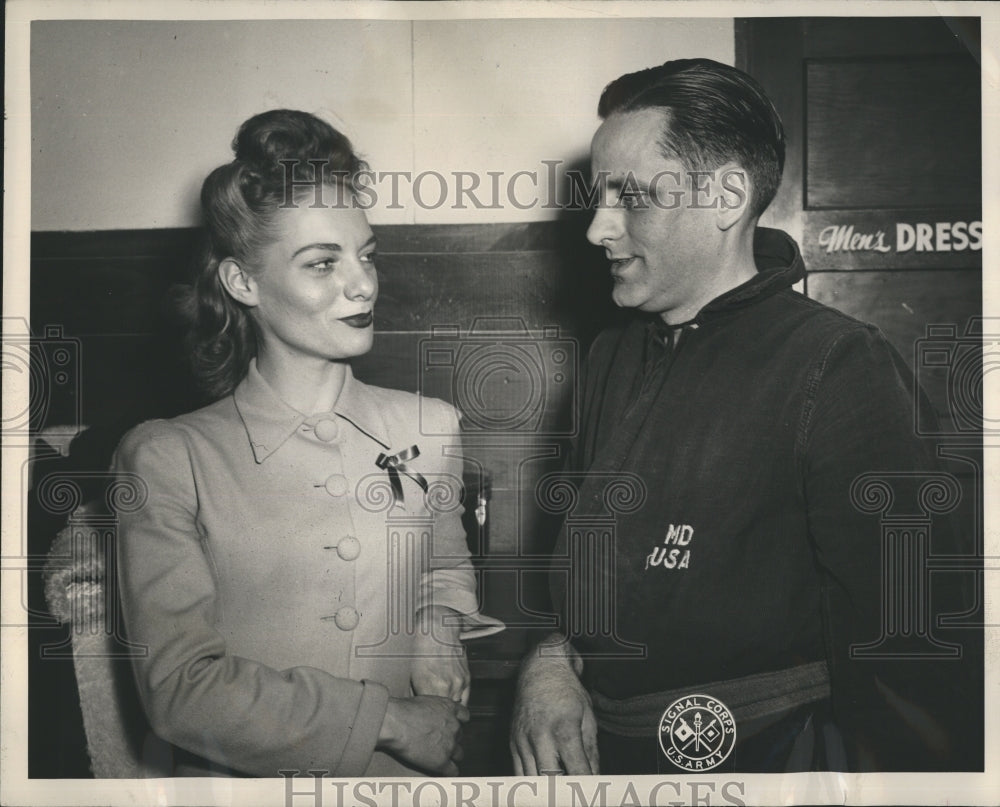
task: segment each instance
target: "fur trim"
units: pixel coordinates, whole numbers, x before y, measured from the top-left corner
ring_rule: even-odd
[[[65,625],[91,626],[102,622],[105,613],[104,582],[106,570],[105,555],[107,548],[96,530],[78,522],[98,512],[95,506],[85,505],[74,511],[65,527],[57,533],[50,548],[43,572],[46,600],[51,614]]]

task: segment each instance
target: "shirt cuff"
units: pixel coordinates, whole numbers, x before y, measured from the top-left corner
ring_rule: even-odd
[[[478,604],[474,596],[470,598],[458,597],[435,597],[424,607],[439,606],[447,608],[454,612],[443,616],[443,627],[451,627],[457,624],[459,628],[459,640],[482,638],[505,630],[506,626],[501,620],[481,613],[478,609]]]
[[[425,590],[418,609],[435,606],[447,608],[457,613],[444,617],[444,625],[449,626],[456,624],[455,620],[459,620],[459,638],[463,640],[479,638],[497,633],[505,629],[506,625],[498,619],[480,613],[478,600],[475,592],[461,587],[450,587],[442,584],[438,584]]]
[[[460,631],[459,640],[477,639],[503,631],[506,627],[505,623],[498,619],[481,613],[477,612],[462,615],[462,625]]]
[[[376,682],[365,680],[361,698],[339,766],[337,776],[342,777],[357,777],[363,775],[372,757],[384,719],[389,697],[389,691],[385,686]]]

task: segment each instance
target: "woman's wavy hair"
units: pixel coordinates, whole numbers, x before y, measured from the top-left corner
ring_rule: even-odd
[[[257,355],[257,335],[248,308],[228,295],[218,276],[218,267],[225,258],[232,258],[245,267],[254,268],[259,251],[277,237],[274,222],[277,209],[292,207],[306,194],[316,194],[325,186],[356,189],[359,174],[368,167],[354,152],[349,139],[324,121],[311,114],[294,110],[278,109],[261,113],[243,122],[232,144],[235,160],[212,171],[202,185],[201,200],[204,219],[204,235],[192,285],[181,288],[177,301],[185,324],[186,340],[193,373],[203,392],[214,401],[230,393],[245,376],[251,359]]]

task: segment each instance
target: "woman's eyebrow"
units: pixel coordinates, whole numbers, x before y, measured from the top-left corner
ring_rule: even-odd
[[[303,252],[313,249],[324,250],[334,252],[341,252],[342,248],[340,244],[329,242],[317,242],[300,247],[290,256],[293,258]],[[375,244],[377,239],[374,234],[360,247],[364,249]]]
[[[338,244],[334,243],[321,243],[314,243],[303,246],[297,249],[292,255],[292,259],[303,252],[313,249],[319,249],[336,252],[342,251],[342,247]]]

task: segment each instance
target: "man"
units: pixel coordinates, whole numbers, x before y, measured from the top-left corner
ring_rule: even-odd
[[[605,506],[600,480],[639,477],[646,491],[642,505],[617,516],[613,565],[572,550],[565,527],[555,554],[578,559],[568,580],[553,574],[553,594],[566,630],[543,641],[522,666],[510,744],[518,775],[719,771],[974,769],[983,763],[972,641],[960,659],[888,659],[870,649],[883,633],[881,524],[859,503],[855,481],[867,474],[906,472],[895,495],[918,495],[920,485],[939,474],[931,449],[915,436],[913,379],[906,365],[878,330],[806,298],[791,288],[804,274],[798,248],[786,234],[756,226],[779,186],[784,158],[784,134],[777,112],[754,80],[735,68],[697,58],[622,76],[606,88],[598,105],[602,123],[592,141],[592,173],[600,193],[588,240],[603,247],[611,264],[614,302],[637,311],[629,325],[602,333],[591,348],[584,387],[582,424],[570,464],[584,476],[578,491],[579,508],[595,513]],[[567,603],[567,588],[610,593],[614,630],[597,631]],[[934,577],[934,614],[962,610],[961,596],[948,597]],[[936,520],[933,552],[956,552],[940,525]]]

